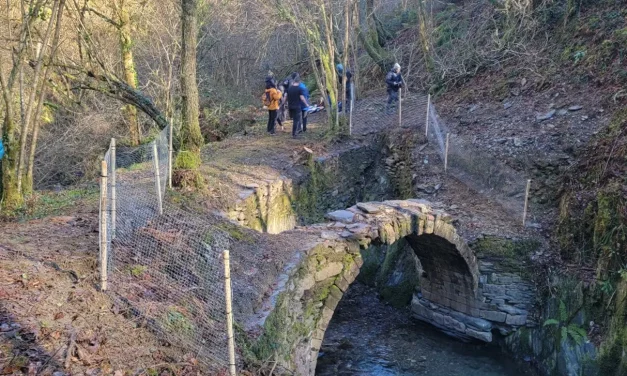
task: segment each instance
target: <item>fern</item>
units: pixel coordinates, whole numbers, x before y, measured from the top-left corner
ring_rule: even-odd
[[[568,311],[564,301],[560,299],[559,308],[559,319],[551,318],[546,320],[543,325],[544,327],[549,326],[555,326],[558,330],[558,342],[560,339],[565,341],[570,340],[579,345],[588,340],[586,330],[577,324],[569,323]]]
[[[554,325],[559,326],[560,323],[559,320],[553,319],[548,319],[544,322],[543,326],[545,326]]]

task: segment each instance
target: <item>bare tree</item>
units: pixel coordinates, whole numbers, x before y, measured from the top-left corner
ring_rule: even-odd
[[[193,153],[200,157],[200,150],[204,142],[199,123],[199,115],[198,88],[196,78],[196,57],[197,35],[197,15],[198,7],[197,0],[182,0],[181,28],[182,30],[182,49],[181,53],[182,65],[182,70],[180,74],[182,110],[182,149]]]

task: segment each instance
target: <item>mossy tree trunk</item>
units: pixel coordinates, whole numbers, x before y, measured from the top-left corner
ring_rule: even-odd
[[[180,77],[181,87],[182,117],[182,127],[181,132],[182,140],[182,149],[193,153],[200,156],[200,150],[204,142],[199,123],[199,103],[198,88],[196,78],[196,57],[197,35],[197,17],[198,7],[197,0],[182,0],[182,49],[181,53],[182,69]]]
[[[17,127],[14,117],[14,103],[12,95],[14,85],[19,73],[22,69],[24,61],[24,55],[28,52],[31,39],[29,37],[33,22],[37,19],[44,0],[37,0],[32,6],[32,11],[28,13],[23,13],[22,23],[17,45],[12,48],[12,65],[8,77],[5,78],[4,73],[0,70],[0,86],[2,98],[4,105],[4,116],[2,130],[2,140],[5,150],[5,154],[2,160],[2,195],[0,203],[4,209],[12,210],[20,206],[23,202],[23,195],[21,191],[18,187],[18,167],[20,155],[20,142],[17,133]]]
[[[137,80],[137,76],[132,49],[133,43],[131,32],[131,22],[127,6],[125,4],[124,0],[120,0],[116,5],[119,20],[118,27],[119,40],[121,52],[121,56],[123,68],[123,74],[125,81],[131,88],[136,89],[138,84]],[[125,118],[128,123],[130,139],[131,145],[139,145],[141,138],[140,130],[136,107],[131,105],[126,105],[123,110]]]
[[[16,134],[16,125],[14,121],[14,117],[13,103],[7,83],[2,72],[0,72],[0,82],[4,104],[5,114],[2,130],[2,139],[5,150],[5,154],[2,160],[2,194],[1,201],[4,209],[11,210],[20,206],[23,202],[23,197],[21,192],[18,188],[17,169],[19,154],[19,140]]]
[[[358,29],[359,38],[368,54],[384,73],[385,72],[390,69],[394,61],[387,51],[382,47],[381,42],[382,38],[379,34],[379,30],[383,27],[377,24],[381,22],[377,20],[374,8],[374,0],[363,0],[365,3],[367,26],[365,30],[361,29]]]
[[[426,10],[424,3],[421,1],[417,1],[417,13],[419,25],[419,38],[421,47],[425,61],[425,64],[428,71],[433,71],[434,65],[431,44],[432,46],[431,37],[432,21]]]

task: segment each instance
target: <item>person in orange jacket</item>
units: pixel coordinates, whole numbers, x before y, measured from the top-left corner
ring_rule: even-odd
[[[279,100],[281,99],[282,95],[280,91],[276,89],[276,84],[272,81],[266,81],[266,89],[262,98],[263,103],[267,108],[269,113],[269,117],[267,126],[267,130],[271,135],[275,135],[275,127],[277,116],[277,111],[279,108]]]

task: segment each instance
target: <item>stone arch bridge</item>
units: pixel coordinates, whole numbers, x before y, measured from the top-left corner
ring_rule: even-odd
[[[319,234],[319,241],[286,267],[273,292],[264,302],[266,309],[245,323],[246,331],[259,333],[250,346],[259,359],[277,358],[281,365],[299,375],[314,375],[317,356],[327,327],[339,302],[351,283],[358,277],[368,283],[375,285],[383,297],[398,305],[411,305],[411,315],[463,340],[493,341],[493,333],[508,334],[522,326],[534,324],[531,314],[534,298],[533,286],[510,268],[501,268],[498,264],[478,257],[457,232],[454,218],[427,201],[410,199],[379,202],[361,203],[347,209],[328,213],[328,223],[314,225],[291,231],[291,237],[303,232]]]

